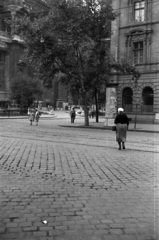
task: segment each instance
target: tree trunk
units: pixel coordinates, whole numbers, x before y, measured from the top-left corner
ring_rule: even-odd
[[[84,108],[84,112],[85,122],[85,126],[89,126],[89,122],[88,111],[87,104],[85,102]]]
[[[96,111],[96,122],[99,122],[99,117],[98,114],[99,116],[98,109],[98,93],[96,88],[95,93],[95,97]]]

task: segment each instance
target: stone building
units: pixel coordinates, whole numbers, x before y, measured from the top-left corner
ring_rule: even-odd
[[[14,32],[14,28],[13,24],[9,24],[5,21],[9,20],[13,20],[17,16],[22,16],[26,13],[37,12],[48,10],[48,8],[44,2],[40,0],[33,0],[35,1],[27,0],[26,1],[20,0],[0,0],[0,108],[7,107],[8,103],[12,100],[11,97],[11,83],[12,79],[16,76],[19,70],[18,63],[21,58],[23,51],[23,46],[19,37]],[[23,70],[26,75],[32,76],[33,72],[27,65]]]
[[[137,108],[138,122],[153,122],[159,111],[159,13],[158,15],[159,7],[159,0],[112,0],[113,8],[120,14],[112,24],[111,53],[115,58],[115,59],[120,61],[124,59],[134,65],[141,73],[141,76],[138,80],[136,85],[131,75],[116,75],[112,76],[112,80],[114,83],[118,83],[117,92],[117,97],[118,107],[122,106],[127,114],[134,119],[134,114]]]
[[[19,70],[18,63],[21,58],[23,51],[23,46],[20,39],[18,35],[15,35],[14,30],[14,26],[7,24],[6,20],[11,20],[17,16],[23,16],[25,13],[30,14],[35,13],[39,13],[44,11],[48,11],[48,7],[45,2],[45,0],[0,0],[0,108],[8,107],[8,102],[12,102],[11,95],[11,83],[12,79],[16,76]],[[62,108],[64,102],[71,101],[67,92],[63,87],[56,84],[53,88],[48,90],[44,88],[44,94],[41,100],[46,104],[44,106],[51,105],[55,108]],[[25,66],[22,71],[25,74],[29,76],[33,76],[33,69],[27,66]]]

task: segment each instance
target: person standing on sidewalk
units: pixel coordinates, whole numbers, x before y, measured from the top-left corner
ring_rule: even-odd
[[[71,123],[75,123],[74,122],[76,116],[76,113],[74,108],[72,108],[70,112],[71,122]]]
[[[126,140],[127,130],[129,125],[129,121],[127,116],[124,112],[124,109],[122,108],[118,108],[118,113],[116,117],[114,122],[116,125],[116,141],[118,142],[119,146],[119,148],[117,149],[121,150],[121,145],[122,143],[122,148],[125,149],[125,144]]]

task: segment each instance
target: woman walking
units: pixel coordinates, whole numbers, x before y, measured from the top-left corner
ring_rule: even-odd
[[[39,118],[40,118],[40,114],[38,110],[39,109],[35,109],[35,116],[36,126],[38,126]]]
[[[31,126],[32,124],[33,120],[34,122],[35,113],[34,115],[34,110],[31,108],[29,108],[28,111],[30,123]]]
[[[116,117],[114,122],[116,125],[116,141],[118,142],[119,146],[119,148],[117,149],[121,150],[121,145],[122,143],[122,148],[125,149],[125,146],[127,131],[129,123],[128,117],[127,116],[124,112],[124,109],[122,108],[118,108],[118,113]]]

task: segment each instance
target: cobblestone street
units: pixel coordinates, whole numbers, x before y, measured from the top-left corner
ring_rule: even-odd
[[[0,236],[0,240],[72,240],[159,240],[159,207],[158,202],[159,198],[158,191],[159,149],[159,134],[147,133],[128,132],[128,140],[126,144],[126,150],[118,151],[114,132],[105,130],[71,128],[59,127],[65,120],[53,119],[55,120],[42,120],[39,126],[29,126],[28,119],[22,120],[0,120]]]

